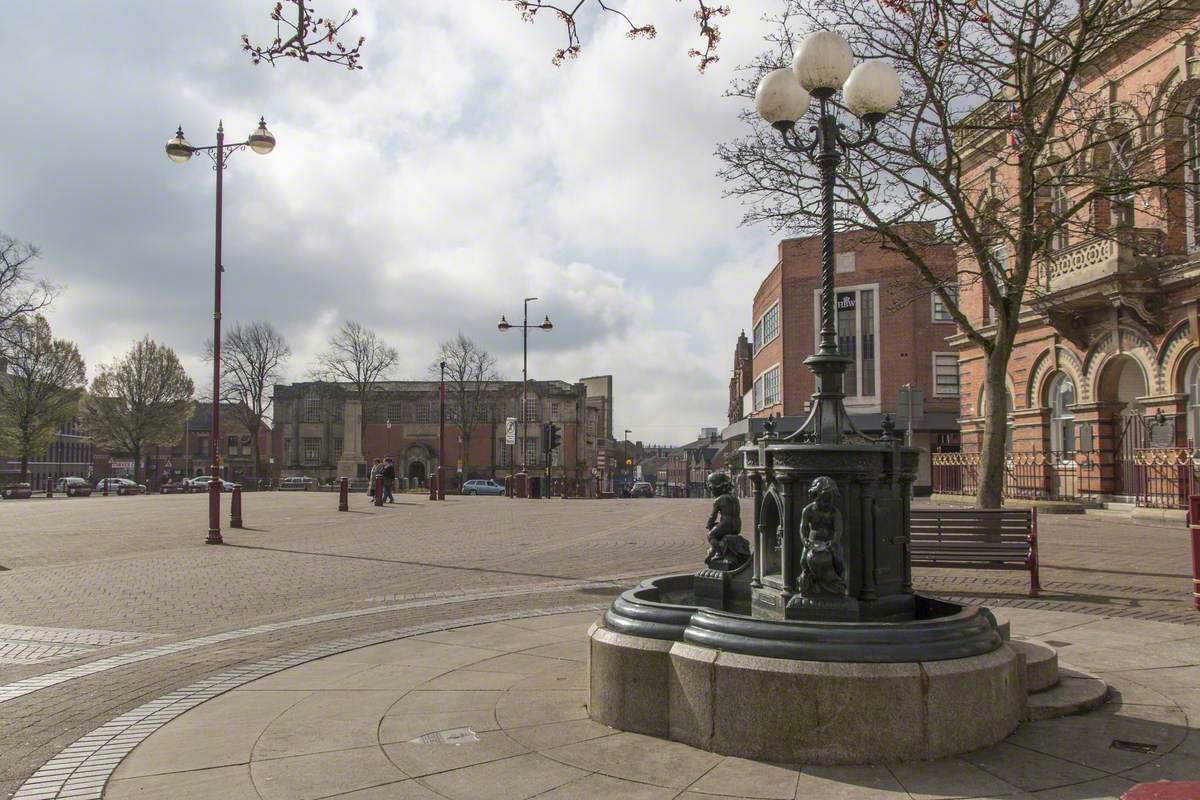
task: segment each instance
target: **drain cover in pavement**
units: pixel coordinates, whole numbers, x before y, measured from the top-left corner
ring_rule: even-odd
[[[1114,739],[1110,745],[1110,749],[1117,749],[1141,753],[1152,753],[1156,751],[1157,745],[1149,743],[1143,743]]]
[[[460,745],[479,741],[478,737],[470,727],[443,730],[425,734],[419,737],[409,740],[409,743],[424,744]]]

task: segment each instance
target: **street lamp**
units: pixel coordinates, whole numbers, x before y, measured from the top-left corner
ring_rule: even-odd
[[[862,149],[875,141],[878,123],[895,107],[900,95],[900,77],[884,60],[867,60],[853,67],[853,56],[846,39],[831,31],[818,31],[805,38],[797,49],[792,68],[775,69],[762,78],[755,93],[755,108],[761,117],[779,131],[787,148],[812,160],[820,170],[822,197],[822,269],[820,342],[817,353],[804,360],[817,378],[817,389],[809,416],[797,431],[786,438],[827,444],[840,444],[847,415],[843,403],[843,374],[851,359],[839,352],[834,316],[834,188],[837,168],[844,151]],[[831,98],[840,90],[842,94],[842,105],[865,123],[865,130],[855,139],[845,134],[837,119],[837,106]],[[808,110],[811,95],[819,102],[814,138],[806,143],[796,131],[796,123]]]
[[[631,431],[630,429],[625,429],[624,434],[623,455],[622,472],[625,478],[625,484],[629,483],[630,474],[629,476],[630,468],[628,454],[628,438]]]
[[[523,324],[517,325],[510,324],[503,314],[497,328],[503,333],[515,327],[522,329],[523,343],[523,376],[522,401],[519,415],[520,433],[520,445],[522,454],[521,465],[521,474],[527,474],[525,439],[528,377],[527,369],[528,333],[530,327],[548,331],[554,327],[547,315],[542,323],[534,325],[528,324],[528,303],[537,300],[537,297],[525,297],[524,302]],[[529,495],[527,485],[523,496]]]
[[[437,484],[437,499],[444,501],[445,497],[445,421],[445,377],[446,361],[440,361],[440,410],[439,433],[439,458]]]
[[[248,137],[246,141],[232,144],[225,144],[223,122],[218,124],[216,146],[194,147],[186,139],[180,125],[175,136],[165,145],[166,155],[175,163],[185,163],[196,152],[204,152],[213,159],[216,176],[215,226],[213,376],[212,429],[211,442],[212,448],[211,479],[209,485],[209,527],[206,544],[223,544],[220,527],[219,438],[219,420],[221,349],[221,309],[222,237],[223,175],[227,155],[248,146],[258,155],[266,155],[274,149],[275,138],[266,127],[265,119],[260,117],[259,125]]]

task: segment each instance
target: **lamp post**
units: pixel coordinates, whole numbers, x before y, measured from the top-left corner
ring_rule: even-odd
[[[629,484],[629,475],[628,440],[630,429],[624,429],[623,448],[623,460],[621,472],[625,479],[625,483]]]
[[[445,377],[446,361],[440,361],[440,409],[439,432],[439,458],[437,482],[437,500],[445,500],[445,478],[446,474],[445,465]]]
[[[194,147],[185,138],[181,126],[165,146],[167,156],[175,163],[187,162],[196,152],[204,152],[213,159],[216,176],[214,290],[214,309],[212,421],[211,444],[212,448],[211,479],[209,483],[209,526],[206,544],[221,544],[220,519],[219,445],[221,344],[221,305],[223,175],[227,155],[248,146],[258,155],[266,155],[274,149],[275,138],[266,127],[264,118],[260,118],[259,125],[248,137],[246,141],[230,144],[225,143],[223,123],[218,124],[216,146]]]
[[[834,315],[834,191],[837,168],[845,152],[866,147],[874,142],[878,123],[895,107],[900,95],[900,78],[893,68],[882,60],[866,60],[854,66],[850,46],[842,36],[829,31],[820,31],[807,36],[797,48],[792,68],[777,69],[764,76],[756,90],[755,103],[758,114],[780,132],[786,148],[811,160],[819,167],[822,202],[822,248],[821,325],[818,352],[804,360],[817,378],[817,389],[809,416],[796,432],[786,438],[826,444],[841,444],[847,417],[843,403],[843,374],[853,359],[839,353]],[[842,106],[860,118],[865,127],[857,137],[848,136],[839,123],[834,94],[842,91]],[[796,124],[809,108],[811,96],[818,100],[818,117],[811,130],[816,136],[805,142],[796,130]]]
[[[525,441],[526,437],[526,417],[528,378],[527,365],[528,343],[528,332],[530,328],[536,328],[548,331],[552,329],[553,325],[546,314],[543,323],[532,325],[528,324],[528,303],[537,300],[537,297],[525,297],[524,302],[524,308],[523,321],[521,325],[509,324],[503,314],[497,328],[503,333],[514,327],[522,329],[523,343],[523,373],[522,399],[519,417],[520,434],[519,439],[522,453],[521,466],[521,474],[527,474],[526,453]],[[525,492],[522,496],[528,496],[528,488],[526,484]]]

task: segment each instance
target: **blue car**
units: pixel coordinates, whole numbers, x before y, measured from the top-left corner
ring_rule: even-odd
[[[503,495],[505,491],[504,487],[494,481],[485,479],[473,479],[465,482],[462,489],[463,494],[472,495]]]

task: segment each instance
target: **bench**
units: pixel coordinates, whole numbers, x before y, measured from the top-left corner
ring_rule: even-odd
[[[1029,597],[1037,597],[1041,591],[1038,568],[1037,525],[1036,509],[912,509],[911,514],[910,541],[911,564],[945,569],[954,567],[980,569],[1028,570],[1030,574]]]

